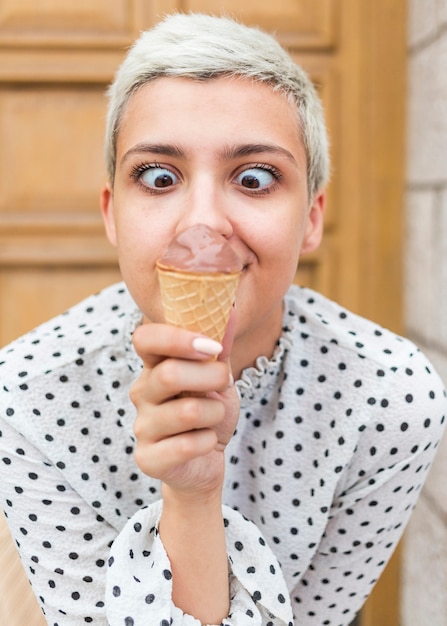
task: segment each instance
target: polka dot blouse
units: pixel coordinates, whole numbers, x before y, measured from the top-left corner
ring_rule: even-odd
[[[231,593],[230,611],[224,626],[344,626],[351,622],[378,578],[401,535],[414,505],[441,436],[447,407],[446,391],[431,365],[412,343],[352,314],[313,291],[292,286],[285,301],[282,335],[271,360],[260,357],[255,367],[245,370],[237,383],[241,404],[239,424],[227,450],[223,514],[226,530]],[[34,590],[49,625],[198,626],[196,618],[182,613],[171,601],[171,567],[157,530],[162,504],[159,482],[144,475],[133,462],[135,409],[129,399],[129,388],[141,371],[141,362],[132,347],[131,335],[142,317],[122,283],[102,291],[0,351],[0,494],[7,519]]]

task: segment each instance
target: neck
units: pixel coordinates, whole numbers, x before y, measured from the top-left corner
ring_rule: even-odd
[[[282,330],[282,307],[279,307],[275,312],[270,315],[257,326],[244,333],[242,333],[235,338],[231,352],[231,361],[232,373],[235,380],[239,379],[243,369],[254,366],[258,357],[263,356],[267,358],[272,358],[273,354]]]

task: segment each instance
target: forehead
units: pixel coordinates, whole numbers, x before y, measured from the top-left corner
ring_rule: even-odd
[[[118,135],[118,151],[129,148],[129,143],[156,138],[202,142],[221,141],[230,135],[233,140],[237,136],[241,142],[266,141],[294,144],[294,150],[304,151],[297,110],[282,92],[274,91],[270,85],[245,78],[224,76],[203,81],[186,78],[161,77],[145,84],[132,94],[122,114]]]

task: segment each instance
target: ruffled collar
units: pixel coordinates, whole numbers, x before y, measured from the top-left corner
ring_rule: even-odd
[[[285,360],[293,345],[293,338],[298,322],[298,318],[294,296],[289,292],[293,290],[293,286],[284,299],[284,305],[282,331],[271,359],[262,355],[257,358],[254,366],[249,367],[243,370],[240,378],[235,383],[241,402],[241,408],[247,402],[259,395],[259,389],[267,390],[276,387],[277,381],[284,369]],[[136,353],[132,343],[132,336],[137,326],[142,323],[142,314],[136,306],[130,313],[125,326],[125,333],[124,344],[125,351],[132,356],[137,368],[142,368],[142,361]]]
[[[141,325],[143,321],[143,315],[136,305],[129,310],[124,326],[123,346],[126,356],[127,354],[128,365],[132,370],[137,371],[141,370],[143,367],[143,362],[137,353],[133,345],[132,337],[137,327]]]
[[[293,305],[293,299],[286,296],[284,306],[282,332],[279,338],[272,357],[260,356],[256,360],[255,365],[247,368],[242,371],[241,378],[236,381],[236,387],[238,391],[241,402],[241,408],[243,408],[245,403],[252,400],[259,395],[260,388],[264,391],[276,387],[278,379],[284,370],[286,357],[292,348],[294,331],[296,330],[298,321],[296,312]]]

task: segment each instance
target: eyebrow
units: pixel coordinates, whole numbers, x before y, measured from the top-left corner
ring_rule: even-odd
[[[289,160],[296,164],[296,160],[292,153],[277,144],[262,144],[256,143],[254,144],[244,144],[232,146],[228,146],[224,148],[221,154],[223,159],[231,159],[263,153],[270,153],[284,156]]]
[[[222,160],[229,160],[247,156],[265,153],[277,154],[285,157],[296,165],[296,160],[292,153],[286,149],[276,144],[265,143],[249,143],[231,146],[226,146],[220,151],[219,156]],[[186,152],[181,148],[175,145],[171,144],[141,142],[129,149],[123,156],[121,160],[121,165],[130,157],[137,154],[149,153],[164,156],[178,158],[187,158]]]
[[[174,145],[168,144],[154,144],[146,142],[142,142],[137,144],[128,150],[123,156],[120,163],[122,164],[130,157],[136,154],[148,153],[179,158],[184,158],[185,154],[182,149]]]

